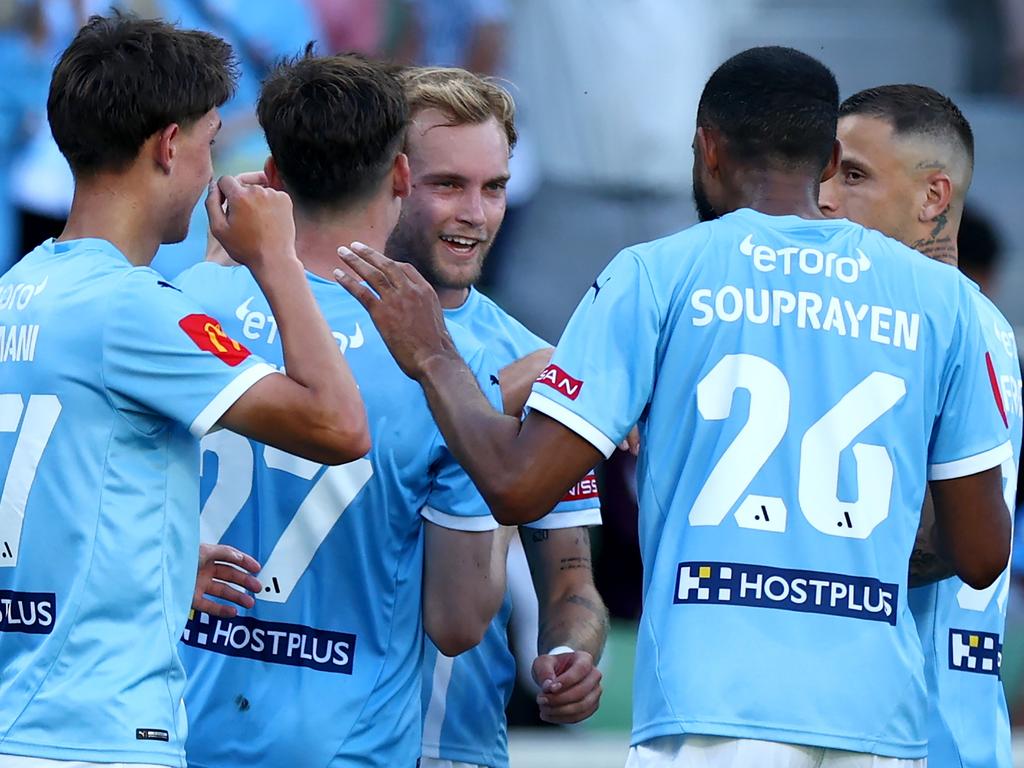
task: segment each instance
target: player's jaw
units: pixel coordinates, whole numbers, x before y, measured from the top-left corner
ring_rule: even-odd
[[[441,232],[437,236],[430,250],[430,271],[434,274],[438,287],[451,288],[466,288],[475,283],[480,277],[483,262],[490,249],[493,239],[479,234],[472,235]]]

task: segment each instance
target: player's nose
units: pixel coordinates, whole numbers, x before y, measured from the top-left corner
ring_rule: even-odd
[[[830,218],[837,218],[841,216],[837,184],[834,177],[820,184],[819,191],[818,202],[819,208],[823,215]]]

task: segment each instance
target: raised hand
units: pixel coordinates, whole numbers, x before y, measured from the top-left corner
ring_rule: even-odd
[[[285,193],[269,188],[262,173],[257,172],[237,176],[223,176],[211,186],[206,202],[211,234],[223,247],[230,258],[251,268],[259,268],[282,259],[295,258],[295,231],[290,197]]]
[[[335,279],[364,306],[401,369],[411,378],[418,380],[433,358],[458,354],[445,326],[441,308],[435,291],[411,265],[393,261],[370,247],[359,243],[352,243],[351,247],[339,247],[338,252],[344,262],[344,269],[334,270]]]

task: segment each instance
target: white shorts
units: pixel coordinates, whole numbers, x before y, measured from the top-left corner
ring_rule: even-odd
[[[169,768],[165,765],[129,763],[104,763],[54,760],[12,755],[0,754],[0,768]]]
[[[869,754],[759,740],[697,735],[659,737],[630,748],[625,768],[746,768],[753,765],[759,768],[926,768],[926,759],[900,759]]]
[[[486,768],[485,766],[464,762],[425,757],[421,757],[418,764],[419,768]]]

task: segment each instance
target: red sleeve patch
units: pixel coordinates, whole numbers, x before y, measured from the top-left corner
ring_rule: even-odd
[[[985,356],[989,378],[998,409],[1004,423],[1008,428],[1008,420],[997,375],[994,368],[990,353],[986,351]]]
[[[568,491],[561,501],[564,502],[572,502],[593,499],[599,497],[597,481],[595,475],[592,471]]]
[[[210,316],[203,314],[192,314],[184,317],[179,321],[179,326],[201,350],[211,353],[229,366],[234,367],[251,355],[250,351],[225,333],[220,323]]]
[[[545,384],[555,389],[561,394],[571,400],[576,400],[579,394],[584,382],[569,375],[556,365],[551,364],[544,369],[536,380],[537,382]]]

